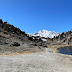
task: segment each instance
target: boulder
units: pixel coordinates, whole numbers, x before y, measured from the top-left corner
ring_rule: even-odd
[[[17,42],[14,42],[14,43],[9,46],[19,46],[21,45]]]

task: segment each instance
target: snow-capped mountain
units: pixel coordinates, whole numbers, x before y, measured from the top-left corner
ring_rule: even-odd
[[[53,38],[55,35],[55,37],[59,35],[59,33],[52,31],[42,30],[36,33],[30,34],[28,35],[32,36],[38,36],[47,38],[50,37],[48,38]]]

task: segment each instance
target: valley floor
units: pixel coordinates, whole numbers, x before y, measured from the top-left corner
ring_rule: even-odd
[[[28,54],[24,54],[9,56],[2,56],[4,57],[0,56],[0,72],[72,72],[72,56],[70,55],[65,55],[52,52],[53,53],[49,52],[47,51],[49,50],[42,52],[36,52]]]

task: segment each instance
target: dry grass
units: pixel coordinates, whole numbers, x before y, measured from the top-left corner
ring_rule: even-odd
[[[18,53],[11,53],[7,55],[0,55],[0,57],[7,56],[19,55],[25,54],[29,54],[35,52],[34,50],[29,50],[31,51],[26,51]]]
[[[3,33],[0,33],[0,35],[5,37],[8,38],[11,36],[9,35],[7,35]]]

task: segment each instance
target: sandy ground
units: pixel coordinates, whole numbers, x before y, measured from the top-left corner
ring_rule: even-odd
[[[43,52],[38,52],[27,54],[22,54],[18,55],[20,54],[11,56],[6,56],[0,57],[0,72],[72,72],[72,56],[70,55],[66,55],[55,53],[53,51],[52,52],[50,48],[49,50],[47,49]]]

